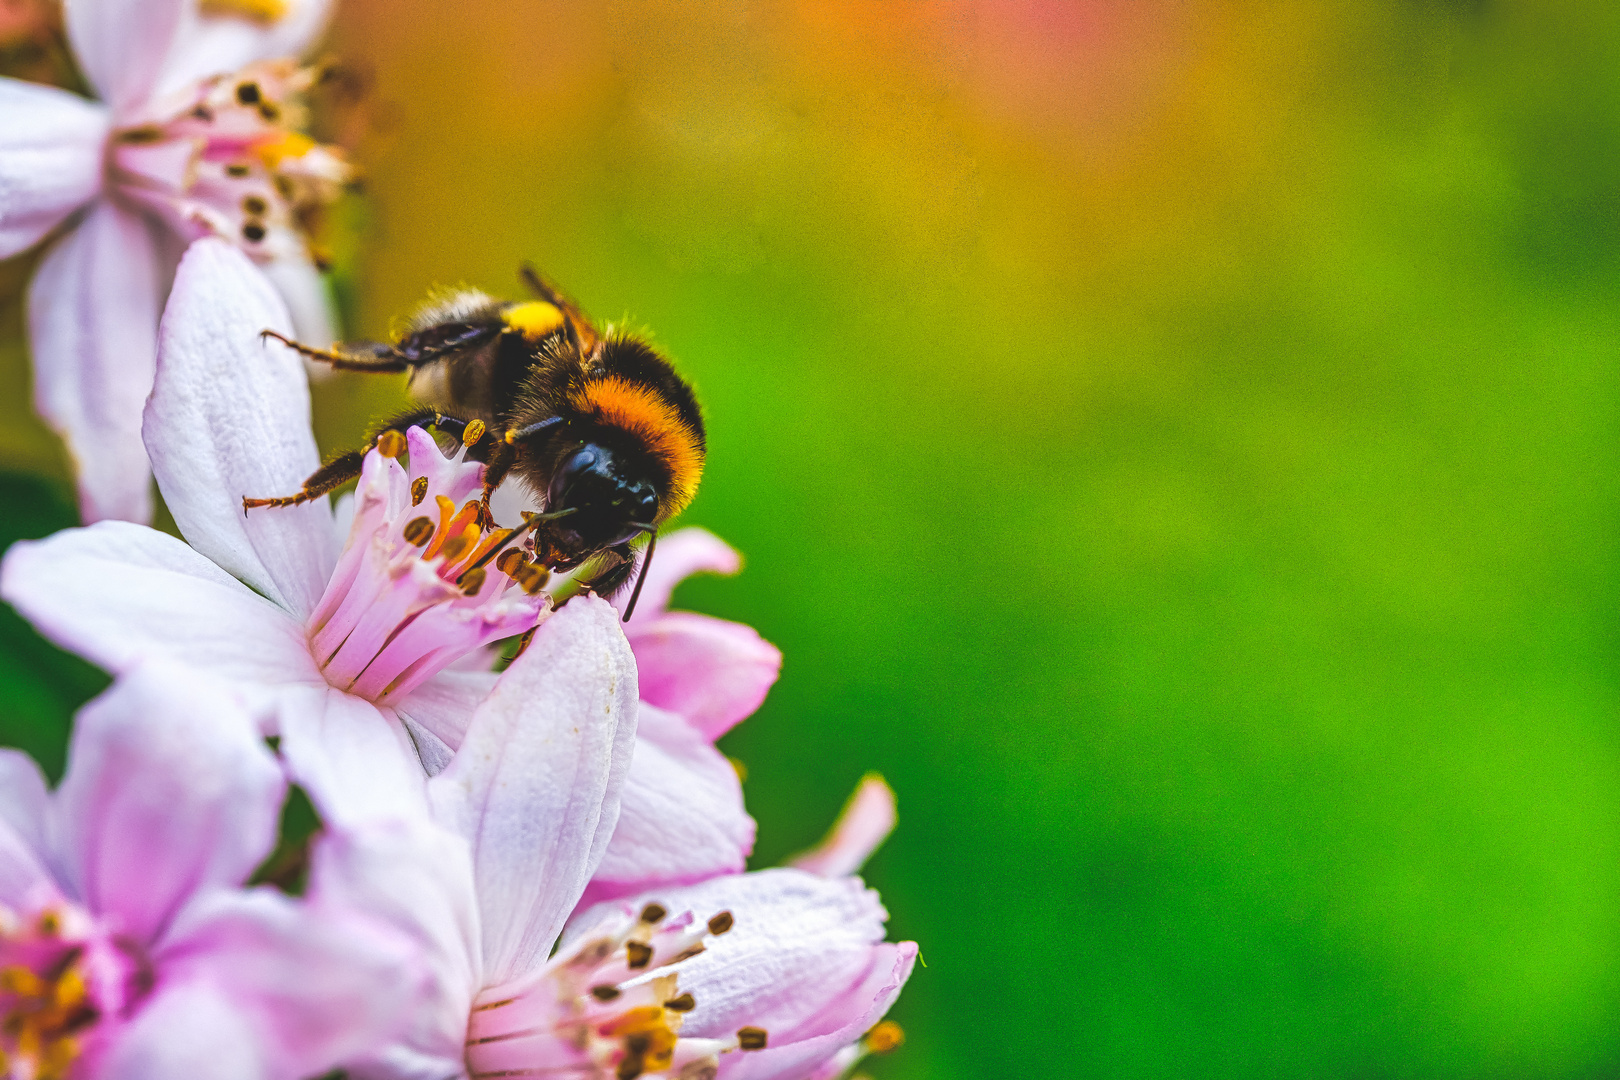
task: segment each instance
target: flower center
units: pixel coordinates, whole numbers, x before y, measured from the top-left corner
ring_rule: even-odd
[[[355,174],[337,149],[318,144],[298,130],[305,115],[296,98],[316,80],[318,72],[287,59],[254,64],[233,75],[209,78],[128,119],[112,136],[108,160],[109,179],[122,195],[161,215],[184,235],[195,237],[210,234],[230,239],[256,258],[267,260],[303,253],[326,208]]]
[[[355,495],[355,516],[345,548],[307,627],[312,652],[331,686],[379,702],[403,696],[448,665],[486,644],[532,630],[546,614],[551,601],[540,592],[547,575],[516,547],[489,558],[511,536],[511,530],[484,527],[478,515],[484,465],[444,456],[428,432],[413,426],[406,435],[387,431],[366,456]],[[408,447],[409,467],[397,460]]]
[[[536,975],[514,984],[484,991],[475,1003],[469,1025],[466,1060],[472,1080],[521,1075],[564,1074],[587,1080],[634,1080],[638,1077],[669,1077],[684,1080],[714,1080],[720,1053],[765,1048],[768,1036],[761,1028],[743,1027],[730,1039],[679,1037],[683,1017],[698,1005],[691,993],[679,991],[677,966],[705,950],[705,939],[731,930],[732,916],[725,911],[694,927],[690,913],[665,921],[667,911],[659,904],[648,904],[637,917],[629,914],[553,957]]]
[[[86,1044],[104,1018],[120,1016],[150,981],[129,944],[114,940],[81,908],[59,901],[23,917],[0,904],[0,1072],[7,1076],[35,1080],[60,1080],[85,1052]]]

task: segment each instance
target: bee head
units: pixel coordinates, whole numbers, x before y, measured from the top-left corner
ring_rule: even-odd
[[[565,545],[581,550],[598,550],[615,546],[651,529],[658,515],[658,490],[642,469],[633,467],[631,460],[602,442],[587,442],[563,457],[551,476],[547,501],[547,512],[570,511],[551,525],[555,536]]]

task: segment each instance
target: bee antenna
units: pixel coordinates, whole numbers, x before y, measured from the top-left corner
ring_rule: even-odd
[[[513,528],[503,540],[478,559],[469,570],[484,566],[504,551],[508,549],[513,540],[518,539],[541,523],[559,519],[577,512],[578,507],[570,507],[552,513],[532,514],[526,515],[524,523]]]
[[[622,621],[627,623],[631,618],[643,587],[648,570],[656,548],[657,532],[655,528],[650,531],[650,541],[640,569],[637,582],[626,608]]]

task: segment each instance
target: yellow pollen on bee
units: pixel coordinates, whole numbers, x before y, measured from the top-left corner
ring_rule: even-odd
[[[287,0],[200,0],[199,8],[202,14],[212,16],[234,16],[243,18],[262,24],[272,24],[285,16],[289,7]]]
[[[388,458],[397,458],[407,450],[407,442],[405,436],[395,429],[389,429],[378,436],[376,446],[379,453]]]
[[[503,313],[502,318],[508,328],[520,334],[527,341],[536,343],[562,326],[564,316],[557,307],[544,301],[537,300],[513,305]]]

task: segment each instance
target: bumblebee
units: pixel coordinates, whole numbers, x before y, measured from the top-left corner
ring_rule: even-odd
[[[478,291],[462,290],[429,302],[394,343],[354,342],[323,350],[303,345],[270,330],[263,331],[310,358],[343,370],[388,373],[409,372],[411,392],[422,405],[378,427],[364,448],[340,454],[312,474],[295,496],[244,499],[244,509],[295,505],[320,497],[359,475],[364,455],[387,433],[420,424],[460,440],[470,458],[486,464],[482,504],[485,525],[493,527],[489,496],[509,475],[522,479],[543,502],[543,512],[528,514],[511,539],[532,531],[537,563],[557,573],[591,564],[584,585],[609,597],[628,583],[639,562],[631,543],[645,533],[649,538],[642,571],[652,556],[658,527],[685,508],[694,496],[705,460],[705,430],[693,390],[644,339],[611,326],[599,331],[581,310],[527,265],[521,274],[536,298],[525,302],[501,301]]]

